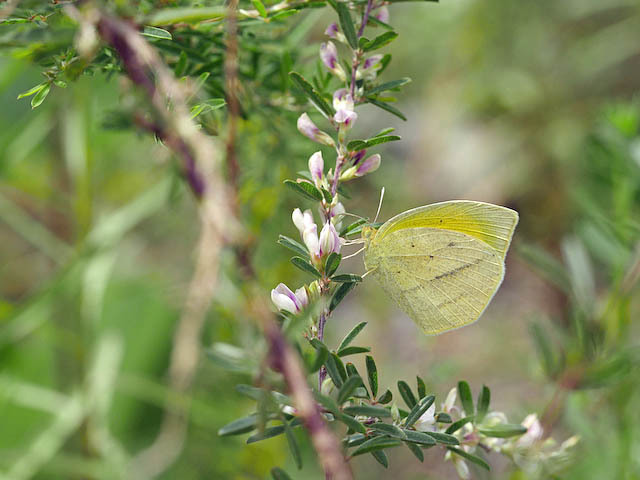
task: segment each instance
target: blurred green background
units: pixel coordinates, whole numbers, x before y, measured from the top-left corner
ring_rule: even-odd
[[[384,78],[412,77],[398,98],[407,123],[366,105],[360,111],[354,137],[393,126],[404,139],[384,148],[381,170],[352,186],[347,211],[373,217],[382,185],[387,189],[381,220],[409,208],[442,200],[465,198],[503,204],[519,211],[520,218],[504,284],[482,319],[472,326],[433,338],[424,337],[372,282],[365,282],[342,304],[327,326],[327,345],[333,345],[360,320],[370,322],[360,341],[374,349],[383,386],[420,374],[441,400],[459,379],[467,379],[477,392],[483,383],[492,388],[493,406],[518,423],[529,413],[538,412],[559,441],[575,433],[582,437],[575,462],[560,479],[640,479],[640,374],[638,369],[640,245],[640,102],[634,97],[640,85],[640,4],[628,1],[575,0],[524,2],[513,0],[444,0],[439,4],[408,3],[390,6],[391,23],[401,35],[388,49],[394,56]],[[118,478],[127,458],[150,444],[158,430],[165,402],[186,402],[165,388],[172,337],[190,276],[198,228],[196,207],[168,150],[148,135],[129,129],[108,128],[114,111],[131,99],[118,75],[93,74],[53,89],[42,105],[32,111],[28,100],[15,97],[43,79],[30,55],[8,54],[14,40],[0,23],[0,41],[6,54],[0,58],[0,323],[0,472],[12,478]],[[316,146],[296,133],[294,112],[271,116],[265,110],[240,122],[241,209],[264,297],[280,281],[296,288],[309,279],[290,265],[288,252],[275,244],[279,233],[295,237],[289,213],[300,203],[281,183],[303,168]],[[219,438],[216,432],[224,424],[251,411],[254,403],[234,392],[234,384],[253,382],[246,368],[231,373],[204,356],[198,368],[186,446],[179,460],[162,478],[263,479],[273,465],[283,466],[296,478],[319,478],[308,443],[304,443],[305,471],[297,473],[282,437],[245,447],[243,437]],[[248,349],[257,364],[266,350],[245,308],[231,253],[225,252],[220,286],[202,338],[205,348],[220,342]],[[389,471],[361,456],[352,462],[358,478],[456,478],[453,466],[434,453],[421,465],[405,449],[391,451]],[[305,11],[286,20],[309,46],[294,62],[295,68],[313,70],[325,26],[334,18],[326,9]],[[474,471],[475,478],[518,479],[537,478],[496,457],[491,474]],[[100,398],[88,417],[78,417],[78,391]],[[364,272],[360,258],[353,258],[344,271]]]

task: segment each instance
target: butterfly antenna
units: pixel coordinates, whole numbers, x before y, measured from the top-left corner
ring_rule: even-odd
[[[350,258],[351,258],[357,255],[363,251],[364,251],[364,247],[345,257],[342,257],[342,261],[343,260]]]
[[[375,268],[370,270],[369,270],[362,275],[363,280],[367,275],[368,275],[377,269]]]
[[[376,223],[380,212],[384,197],[385,192],[385,188],[383,187],[382,186],[381,193],[379,203],[376,215],[373,223]]]

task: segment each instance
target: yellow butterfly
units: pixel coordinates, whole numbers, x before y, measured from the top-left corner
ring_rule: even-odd
[[[512,209],[481,202],[459,200],[443,202],[411,209],[388,220],[377,230],[366,226],[362,233],[365,243],[365,266],[402,310],[419,325],[426,335],[435,335],[473,323],[480,317],[502,282],[505,270],[504,259],[518,221],[518,213]]]

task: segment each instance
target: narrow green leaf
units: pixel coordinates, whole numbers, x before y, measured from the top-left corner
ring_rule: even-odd
[[[334,399],[330,397],[314,391],[314,396],[317,402],[321,405],[327,410],[337,416],[341,414],[340,410],[337,404]]]
[[[481,423],[484,419],[489,409],[490,400],[491,396],[490,389],[484,385],[483,385],[477,401],[477,407],[476,422]]]
[[[326,189],[325,188],[321,188],[321,193],[323,194],[324,200],[327,204],[328,204],[332,203],[333,199],[333,197],[331,193]]]
[[[387,31],[378,36],[372,40],[368,42],[363,46],[363,51],[367,52],[379,49],[388,44],[394,40],[398,37],[397,33],[393,31]]]
[[[302,469],[302,459],[299,446],[296,439],[292,429],[288,423],[283,424],[285,428],[285,432],[289,448],[292,454],[295,463],[298,469]]]
[[[313,87],[303,76],[296,72],[290,72],[289,76],[297,87],[300,89],[311,102],[325,117],[332,117],[335,113],[333,108]]]
[[[330,311],[333,311],[340,303],[344,298],[358,283],[342,283],[336,290],[331,300],[330,305]]]
[[[489,437],[500,438],[507,438],[521,435],[527,432],[527,428],[522,425],[518,424],[499,424],[494,426],[488,427],[479,427],[478,431],[484,435]]]
[[[378,403],[385,404],[389,403],[392,400],[393,396],[391,391],[390,390],[386,390],[377,400]]]
[[[367,140],[366,143],[366,148],[370,148],[376,145],[401,140],[401,137],[396,135],[386,135],[388,136],[384,136],[372,137],[373,138]]]
[[[435,396],[431,395],[430,396],[422,398],[412,409],[409,413],[406,419],[405,423],[405,427],[411,427],[433,404],[435,400]]]
[[[414,443],[409,442],[405,442],[405,444],[414,455],[421,462],[425,461],[424,460],[424,455],[421,448],[419,447]]]
[[[435,418],[436,422],[441,423],[452,423],[453,420],[449,414],[442,412],[444,413],[440,413],[436,414]]]
[[[308,258],[309,253],[305,246],[295,240],[292,239],[283,235],[280,235],[277,243],[299,254],[304,258]]]
[[[141,34],[146,37],[167,40],[172,40],[172,36],[170,32],[166,30],[156,27],[149,26],[145,26]]]
[[[336,354],[330,353],[325,364],[327,371],[337,388],[343,387],[342,386],[347,377],[346,372],[344,365],[340,359]]]
[[[359,151],[364,149],[367,148],[367,142],[364,140],[353,140],[349,142],[348,141],[347,148],[349,151]]]
[[[357,354],[370,352],[371,348],[369,347],[349,346],[344,348],[337,351],[337,356],[342,357]]]
[[[436,444],[436,440],[430,436],[425,433],[412,430],[403,429],[404,434],[405,432],[406,440],[404,441],[415,443],[422,445],[432,446]]]
[[[338,283],[359,283],[363,280],[361,276],[356,274],[339,274],[339,275],[332,276],[331,281]]]
[[[274,437],[280,435],[285,432],[285,425],[277,425],[277,426],[265,428],[263,432],[257,433],[249,437],[246,441],[247,445],[253,443]]]
[[[418,397],[422,398],[426,397],[426,386],[424,381],[420,376],[416,376],[417,385]]]
[[[339,233],[340,237],[344,237],[349,234],[358,227],[362,226],[363,224],[367,223],[367,219],[360,219],[343,228]]]
[[[343,444],[348,448],[360,445],[367,439],[366,435],[361,433],[355,433],[350,435],[349,435],[343,439]]]
[[[384,468],[388,468],[388,459],[386,455],[383,450],[377,450],[370,452],[370,453]]]
[[[356,416],[359,415],[378,418],[387,418],[391,417],[391,413],[386,408],[366,405],[360,405],[358,406],[353,406],[345,407],[344,412],[350,415]]]
[[[387,82],[374,87],[364,93],[367,96],[374,95],[383,92],[391,90],[396,89],[411,82],[411,79],[407,77]]]
[[[17,99],[21,99],[35,94],[44,88],[49,84],[45,83],[40,83],[42,84],[37,85],[26,91],[21,93],[17,96]]]
[[[378,388],[378,376],[377,367],[374,360],[372,356],[366,355],[366,366],[369,384],[372,395],[374,398],[377,396]]]
[[[465,452],[464,450],[453,447],[447,447],[447,449],[469,461],[489,471],[490,471],[490,467],[488,463],[481,458],[475,455]]]
[[[325,264],[325,272],[327,276],[333,275],[338,268],[340,264],[342,256],[336,252],[332,252],[328,257]]]
[[[369,428],[376,431],[390,436],[396,438],[402,439],[406,439],[406,435],[403,430],[394,425],[380,422],[369,425]]]
[[[282,469],[278,467],[273,467],[270,472],[273,480],[292,480],[290,476]]]
[[[263,3],[259,0],[251,0],[254,7],[257,10],[261,17],[266,18],[268,14],[266,9]]]
[[[458,384],[458,394],[465,413],[468,416],[474,415],[474,406],[471,391],[469,384],[465,381],[459,381]]]
[[[33,97],[31,101],[31,105],[32,109],[34,109],[43,103],[43,102],[49,93],[51,88],[51,84],[46,84],[43,88],[38,91],[37,92]]]
[[[438,432],[430,432],[428,431],[424,433],[432,437],[438,443],[449,445],[459,445],[459,442],[457,438],[451,435],[446,434]]]
[[[474,416],[469,416],[462,418],[451,424],[445,431],[446,434],[452,434],[456,432],[461,428],[468,423],[473,421],[474,420]]]
[[[384,450],[383,449],[397,446],[403,444],[400,440],[384,436],[377,436],[366,441],[359,446],[355,449],[351,456],[356,456],[374,451]]]
[[[358,43],[357,36],[354,24],[349,11],[347,4],[340,1],[338,1],[336,5],[340,25],[347,40],[352,49],[355,50],[358,48]]]
[[[532,323],[530,326],[530,331],[534,341],[538,356],[542,365],[543,370],[548,377],[553,378],[556,376],[558,368],[558,363],[554,354],[550,339],[549,338],[542,326],[536,323]]]
[[[257,418],[255,414],[235,420],[229,423],[218,430],[218,436],[227,436],[236,435],[249,432],[255,429],[257,424]]]
[[[294,257],[289,261],[294,265],[303,271],[309,273],[317,278],[321,278],[322,276],[314,266],[307,260],[301,257]]]
[[[372,104],[396,116],[405,121],[407,120],[404,114],[396,108],[389,104],[371,97],[366,97],[367,101]]]
[[[367,322],[360,322],[354,327],[349,332],[343,339],[339,345],[337,350],[339,351],[343,349],[349,345],[364,328],[367,324]]]
[[[397,385],[399,392],[403,399],[406,405],[412,410],[415,406],[417,401],[414,395],[409,386],[406,382],[401,380],[397,382]]]
[[[297,182],[290,180],[285,180],[284,184],[295,192],[308,199],[316,201],[322,201],[323,197],[322,193],[312,183],[305,181],[301,181]]]
[[[357,369],[353,363],[349,362],[347,362],[345,366],[346,371],[348,377],[355,376],[356,376],[360,377],[359,373]],[[363,382],[362,385],[364,385]]]
[[[366,427],[359,422],[352,416],[344,413],[338,412],[335,416],[336,420],[341,422],[345,424],[349,428],[354,431],[362,434],[366,434]]]
[[[340,388],[338,394],[338,403],[341,404],[345,402],[352,394],[356,388],[362,385],[362,379],[358,376],[349,376]]]

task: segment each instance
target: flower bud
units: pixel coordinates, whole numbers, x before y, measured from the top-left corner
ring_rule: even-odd
[[[324,33],[331,38],[336,38],[337,34],[339,33],[339,29],[337,24],[333,21],[327,28]]]
[[[321,231],[319,240],[320,246],[320,256],[327,256],[332,253],[339,253],[341,248],[341,240],[335,228],[331,222],[326,222]]]
[[[338,61],[338,54],[337,49],[333,42],[329,41],[321,44],[320,51],[320,56],[321,60],[324,64],[332,73],[338,77],[343,81],[346,79],[346,75],[342,67]]]
[[[346,211],[344,205],[339,201],[335,206],[331,207],[330,211],[330,215],[331,221],[337,230],[341,230],[343,215]]]
[[[320,130],[313,122],[305,112],[298,118],[297,127],[300,132],[304,135],[312,140],[317,142],[328,146],[335,147],[335,143],[333,139],[326,133]]]
[[[356,175],[358,168],[359,167],[353,166],[343,171],[340,175],[340,181],[347,181],[353,179]]]
[[[424,432],[427,431],[433,431],[435,430],[434,426],[436,422],[435,417],[435,402],[421,415],[414,425],[416,430]]]
[[[373,55],[365,60],[358,69],[356,73],[356,79],[361,80],[361,79],[370,80],[375,79],[376,73],[382,66],[381,61],[384,55]]]
[[[375,18],[380,21],[384,23],[388,23],[390,17],[388,8],[385,6],[381,6],[374,15]]]
[[[319,187],[323,177],[324,162],[321,151],[316,151],[309,159],[308,164],[310,173],[313,180],[316,186]]]
[[[454,386],[449,392],[442,406],[442,408],[443,412],[448,413],[453,409],[457,398],[457,390]]]
[[[527,447],[532,445],[541,439],[543,435],[543,429],[540,423],[536,414],[531,414],[526,417],[522,423],[523,426],[527,428],[527,432],[519,438],[517,442],[519,446],[523,447]]]
[[[314,225],[313,217],[310,209],[307,210],[303,213],[299,208],[295,208],[292,214],[292,219],[294,224],[298,229],[302,237],[304,232],[309,226]]]
[[[381,162],[381,158],[379,154],[374,154],[359,164],[356,168],[355,176],[360,177],[368,173],[371,173],[379,168]]]
[[[320,245],[317,233],[317,226],[314,224],[308,226],[304,231],[302,237],[305,244],[310,253],[313,258],[320,258]]]
[[[353,165],[358,165],[366,155],[366,149],[365,149],[355,152],[352,156],[352,161]]]
[[[295,297],[297,298],[300,308],[300,309],[304,309],[309,304],[309,300],[306,288],[303,286],[295,291]]]
[[[357,118],[357,115],[354,110],[354,102],[352,97],[348,90],[344,88],[335,91],[333,98],[333,105],[336,112],[333,119],[338,123],[344,124],[346,126],[351,126]]]
[[[298,313],[302,307],[296,295],[284,284],[280,283],[276,288],[271,290],[271,297],[272,301],[279,310],[283,311],[287,311],[291,313]]]

